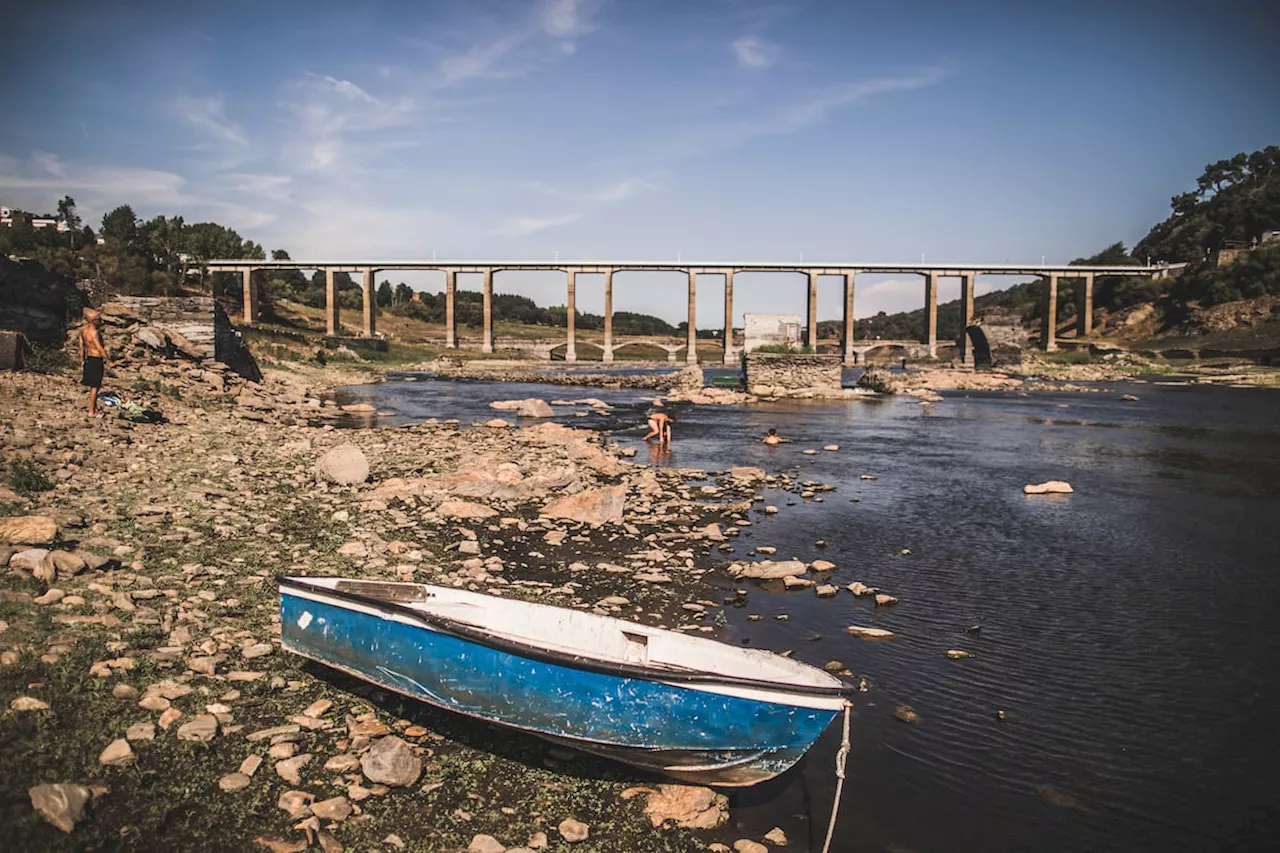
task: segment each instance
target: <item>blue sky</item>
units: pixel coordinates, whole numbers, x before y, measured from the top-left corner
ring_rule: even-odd
[[[1280,63],[1274,45],[1280,14],[1271,0],[1060,2],[759,2],[755,0],[523,0],[519,2],[98,2],[0,5],[0,49],[8,69],[0,93],[0,203],[44,211],[70,193],[90,223],[121,202],[145,216],[182,213],[189,222],[212,219],[294,257],[361,258],[432,257],[800,260],[1067,261],[1121,239],[1131,244],[1167,213],[1169,197],[1191,185],[1206,162],[1280,142]],[[682,318],[683,281],[651,274],[618,276],[614,307]],[[804,290],[798,277],[741,276],[736,291],[736,311],[803,312]],[[923,295],[918,278],[858,279],[857,315],[917,307]],[[562,275],[499,275],[497,289],[563,303]],[[722,288],[708,280],[699,290],[699,317],[720,326]],[[839,286],[824,278],[819,313],[838,317]],[[600,311],[600,288],[582,283],[579,308]],[[388,274],[434,290],[439,278]],[[958,296],[958,282],[943,282],[942,299]],[[978,292],[1012,283],[984,277]]]

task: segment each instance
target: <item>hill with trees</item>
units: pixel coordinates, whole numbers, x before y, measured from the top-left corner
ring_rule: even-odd
[[[1146,276],[1105,276],[1095,279],[1094,304],[1098,329],[1106,329],[1108,319],[1126,316],[1141,306],[1151,306],[1153,321],[1143,328],[1155,334],[1178,334],[1199,310],[1242,300],[1262,300],[1280,295],[1280,163],[1280,145],[1206,165],[1193,190],[1172,197],[1170,216],[1156,225],[1130,250],[1120,241],[1089,257],[1075,259],[1071,264],[1140,265],[1150,262],[1187,263],[1182,275],[1159,281]],[[1028,327],[1038,327],[1041,311],[1040,304],[1047,282],[1042,278],[976,297],[975,311],[998,307],[1017,313]],[[855,321],[855,335],[860,338],[919,339],[924,325],[924,308],[892,314],[882,313]],[[938,339],[955,340],[961,332],[962,317],[959,299],[938,305]],[[1057,318],[1062,325],[1071,324],[1077,311],[1071,287],[1058,292]],[[840,322],[819,323],[820,338],[837,339],[841,333]]]

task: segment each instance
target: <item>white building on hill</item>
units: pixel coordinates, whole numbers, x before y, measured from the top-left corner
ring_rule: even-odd
[[[796,315],[780,314],[746,313],[744,317],[744,337],[743,352],[750,352],[762,346],[773,345],[797,346],[800,342],[802,325],[800,317]]]

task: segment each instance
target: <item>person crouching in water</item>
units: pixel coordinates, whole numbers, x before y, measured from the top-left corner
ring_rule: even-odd
[[[97,399],[107,364],[108,354],[101,335],[101,313],[91,308],[84,311],[85,323],[78,335],[78,346],[82,360],[82,384],[89,388],[88,408],[91,418],[98,414]]]
[[[791,441],[778,435],[776,428],[770,428],[768,434],[760,440],[766,444],[771,446],[783,443]]]
[[[659,437],[659,444],[666,445],[671,442],[671,425],[675,420],[661,411],[649,415],[648,420],[649,432],[641,439],[647,443],[652,437]]]

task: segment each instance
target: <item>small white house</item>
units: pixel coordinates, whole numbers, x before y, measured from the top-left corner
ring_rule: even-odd
[[[744,317],[744,352],[750,352],[763,346],[772,345],[796,346],[801,342],[802,321],[798,315],[778,314],[747,313]]]

